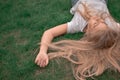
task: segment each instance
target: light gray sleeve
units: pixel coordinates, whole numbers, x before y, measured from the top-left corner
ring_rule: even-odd
[[[80,14],[81,13],[76,12],[74,15],[74,16],[71,21],[66,24],[68,24],[67,33],[72,33],[83,32],[83,30],[86,26],[87,25],[87,21],[85,20],[84,19]]]

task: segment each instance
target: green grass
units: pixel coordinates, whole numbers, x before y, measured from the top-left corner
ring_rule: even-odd
[[[35,63],[34,65],[34,60],[37,54],[38,50],[37,50],[36,54],[34,54],[36,50],[39,46],[38,44],[43,33],[43,32],[51,27],[67,22],[71,20],[72,16],[69,12],[69,10],[71,6],[70,0],[0,0],[0,80],[75,80],[73,76],[72,75],[72,71],[69,62],[63,59],[59,61],[60,60],[52,60],[47,67],[43,68],[38,67]],[[119,4],[120,6],[119,0],[109,0],[108,8],[109,8],[111,13],[117,21],[120,21],[120,17],[119,13],[120,11]],[[110,71],[106,71],[105,73],[98,77],[97,76],[97,80],[120,80],[120,78],[119,73],[112,72]],[[67,39],[78,39],[83,35],[80,33],[76,34],[68,34],[63,36],[56,39],[54,40]],[[87,79],[90,80],[92,79]]]

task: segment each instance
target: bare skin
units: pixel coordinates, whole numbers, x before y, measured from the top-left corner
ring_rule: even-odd
[[[43,67],[47,66],[49,62],[49,59],[47,54],[48,46],[44,44],[46,43],[49,44],[52,42],[53,38],[54,38],[63,34],[66,34],[67,30],[67,23],[61,25],[59,25],[48,30],[44,32],[44,33],[41,40],[41,45],[40,50],[35,60],[35,62],[38,66]],[[101,29],[102,30],[107,29],[107,25],[103,22],[105,21],[103,20],[98,17],[94,17],[90,18],[90,20],[88,22],[89,25],[92,25],[90,26],[87,26],[86,30],[83,31],[87,32],[89,29],[90,31],[95,30],[100,30]]]
[[[105,25],[104,20],[98,17],[91,17],[91,18],[88,23],[90,26],[88,26],[89,29],[87,30],[97,30],[95,31],[100,30],[104,30],[108,28],[106,24]]]

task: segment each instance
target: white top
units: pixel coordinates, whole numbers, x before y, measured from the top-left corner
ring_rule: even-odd
[[[79,11],[83,12],[84,10],[84,8],[82,4],[80,3],[84,3],[87,4],[87,5],[89,9],[89,11],[90,9],[92,13],[90,14],[94,16],[97,15],[101,15],[103,13],[108,13],[109,15],[109,13],[105,0],[80,0],[71,8],[70,12],[72,12],[70,13],[74,15],[71,21],[69,22],[68,23],[67,33],[70,33],[83,32],[83,30],[86,26],[87,25],[87,21],[81,16],[82,15],[75,10],[79,9]],[[111,26],[112,24],[110,19],[108,18],[106,18],[105,21],[106,24],[112,28],[114,26]]]

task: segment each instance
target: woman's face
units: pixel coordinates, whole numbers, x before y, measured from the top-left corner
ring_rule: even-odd
[[[91,17],[89,21],[88,20],[88,24],[86,32],[88,31],[92,32],[91,31],[104,30],[108,28],[106,24],[105,25],[104,20],[98,17]]]

